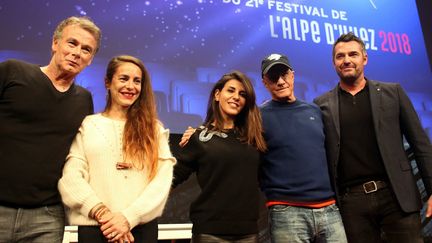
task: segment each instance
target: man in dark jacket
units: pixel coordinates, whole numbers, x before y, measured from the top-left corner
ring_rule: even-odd
[[[404,149],[403,135],[413,149],[418,168],[428,194],[432,194],[432,146],[409,99],[399,84],[378,82],[367,79],[364,74],[364,67],[367,63],[368,58],[363,41],[351,33],[340,36],[333,46],[333,64],[341,80],[334,89],[315,99],[315,103],[319,105],[322,111],[326,136],[326,148],[332,182],[336,189],[337,197],[349,242],[382,242],[383,237],[389,242],[422,242],[420,216],[421,200],[412,170]],[[432,200],[428,199],[427,216],[432,214]]]

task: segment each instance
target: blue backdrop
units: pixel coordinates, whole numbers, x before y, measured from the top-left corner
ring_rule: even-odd
[[[209,91],[213,84],[224,73],[234,69],[246,72],[254,82],[259,104],[269,98],[260,78],[260,61],[266,54],[277,52],[287,54],[295,70],[296,96],[309,101],[333,87],[338,81],[332,65],[331,50],[333,41],[342,33],[352,31],[363,38],[368,48],[369,62],[366,68],[366,76],[371,79],[401,83],[411,98],[424,126],[431,136],[432,130],[432,79],[417,11],[415,0],[368,0],[346,1],[324,0],[172,0],[73,0],[67,1],[29,0],[0,1],[0,29],[2,34],[0,43],[0,61],[13,57],[44,65],[49,61],[52,32],[60,20],[73,15],[85,15],[91,17],[103,30],[102,47],[91,66],[78,77],[76,82],[89,89],[93,95],[96,111],[101,111],[105,105],[104,72],[108,61],[113,55],[126,54],[135,55],[143,60],[150,72],[158,103],[159,116],[165,125],[175,133],[182,133],[187,125],[198,126],[204,118]]]

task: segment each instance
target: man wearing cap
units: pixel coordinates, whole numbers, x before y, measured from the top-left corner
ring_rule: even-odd
[[[267,205],[269,209],[272,242],[347,242],[340,214],[335,202],[335,194],[330,182],[326,158],[324,129],[320,110],[318,106],[296,99],[294,92],[294,71],[286,56],[278,54],[271,54],[262,60],[262,71],[263,83],[271,95],[272,99],[261,106],[264,131],[264,137],[267,143],[268,151],[262,155],[263,159],[260,169],[260,185],[267,198]]]

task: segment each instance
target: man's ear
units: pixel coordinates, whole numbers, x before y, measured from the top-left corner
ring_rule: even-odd
[[[52,43],[51,49],[51,53],[53,54],[57,51],[57,47],[58,45],[59,39],[53,38]]]
[[[364,53],[364,57],[362,58],[364,58],[363,63],[364,66],[366,66],[368,62],[368,57],[367,53]]]
[[[88,66],[91,64],[94,58],[94,54],[89,61],[87,65]]]
[[[262,80],[262,84],[263,82],[264,87],[268,89],[268,83],[263,76]]]

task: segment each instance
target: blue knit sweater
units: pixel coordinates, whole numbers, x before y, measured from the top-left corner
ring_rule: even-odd
[[[263,160],[260,171],[260,185],[267,197],[268,201],[278,201],[298,203],[309,203],[325,201],[334,197],[334,192],[331,186],[325,152],[323,124],[321,112],[318,106],[298,100],[292,103],[281,103],[272,100],[262,105],[261,109],[264,129],[264,135],[268,148],[268,152],[263,155]]]

